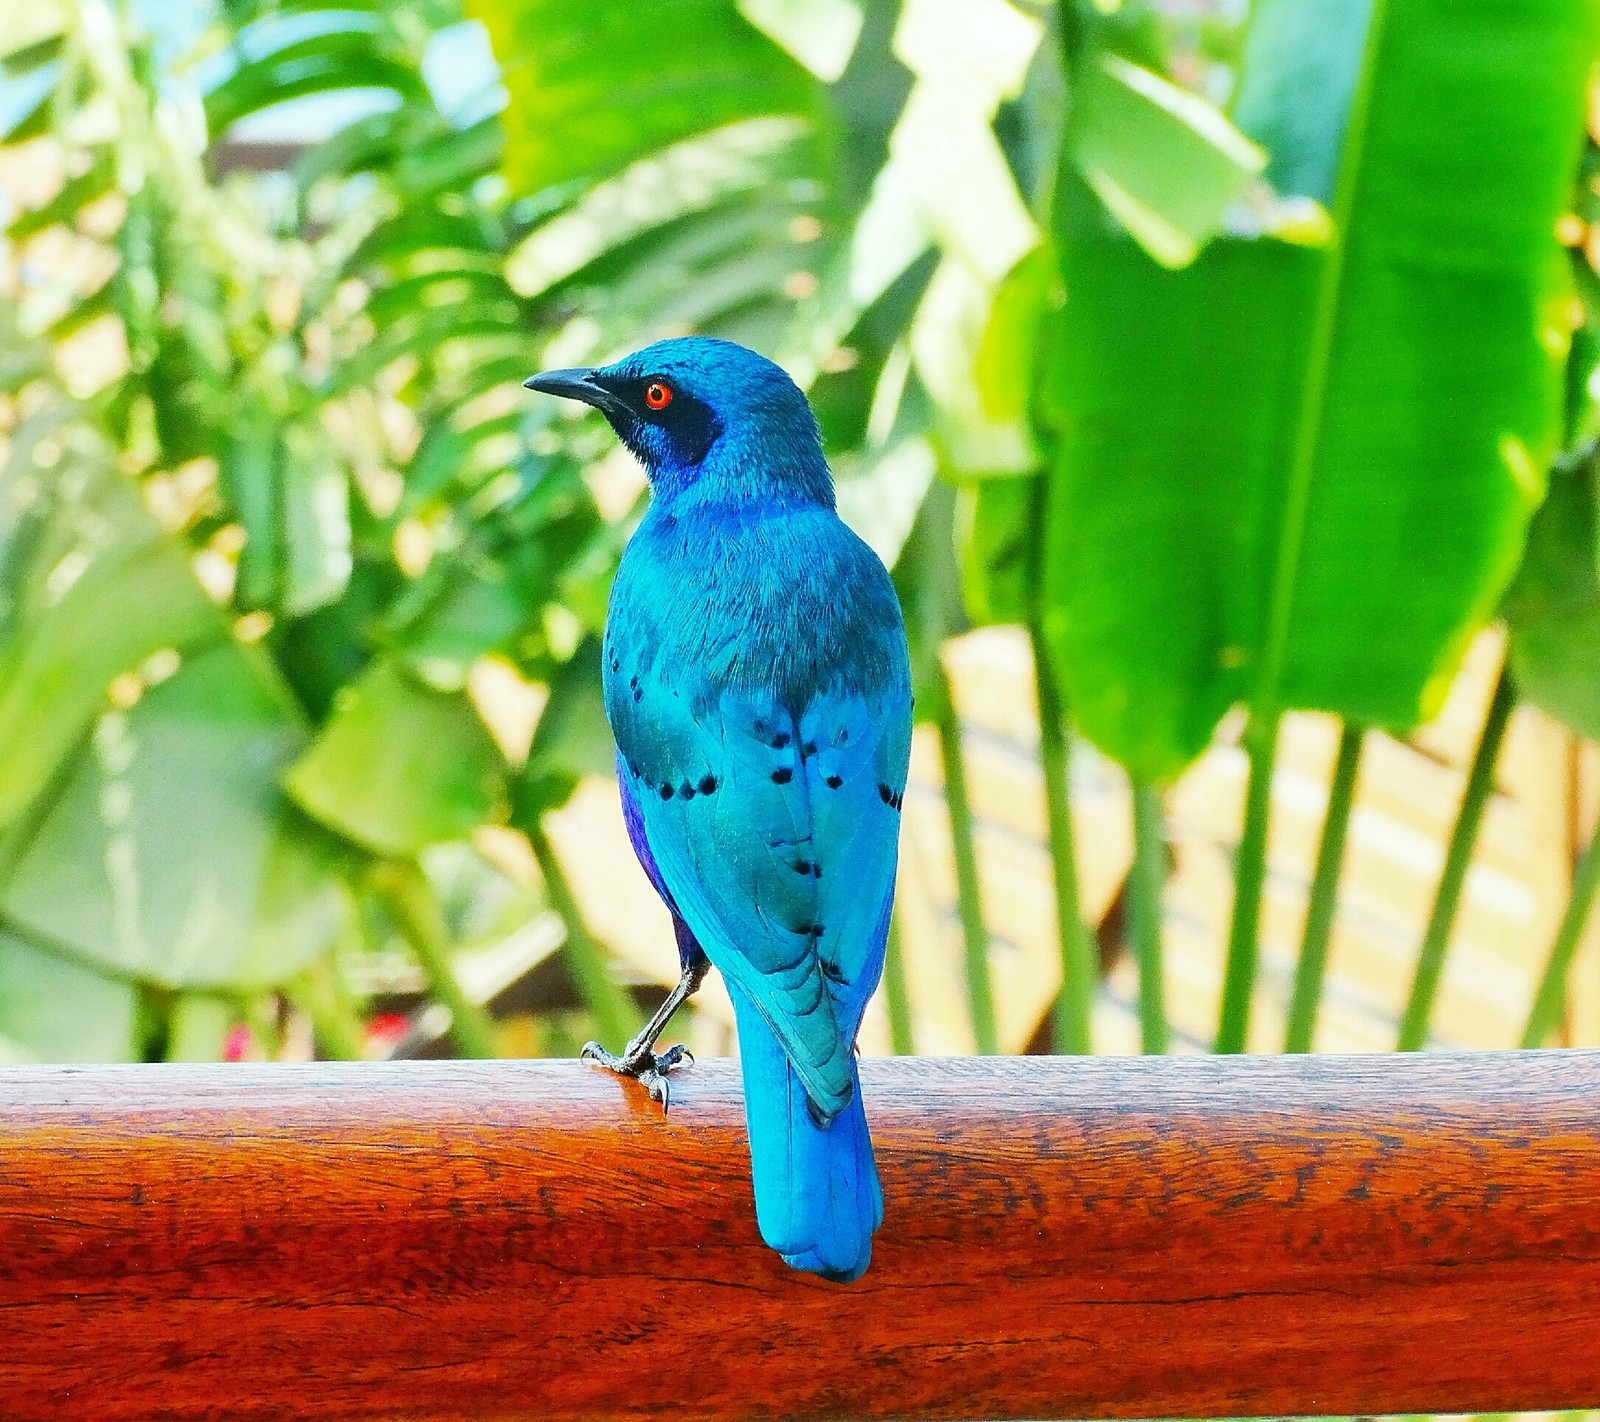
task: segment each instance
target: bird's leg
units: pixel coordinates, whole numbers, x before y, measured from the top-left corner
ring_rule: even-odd
[[[659,1055],[653,1051],[655,1043],[677,1010],[701,985],[709,969],[709,959],[698,953],[684,965],[678,983],[643,1028],[629,1043],[620,1056],[609,1053],[597,1042],[588,1042],[581,1051],[581,1057],[598,1063],[617,1073],[634,1077],[647,1087],[650,1095],[667,1109],[670,1095],[666,1073],[684,1063],[693,1061],[692,1053],[680,1042]]]

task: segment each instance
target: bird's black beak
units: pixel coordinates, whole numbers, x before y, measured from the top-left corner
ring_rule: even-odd
[[[524,382],[525,388],[581,402],[604,410],[614,403],[615,397],[594,379],[595,373],[592,368],[568,368],[552,370],[533,375]]]

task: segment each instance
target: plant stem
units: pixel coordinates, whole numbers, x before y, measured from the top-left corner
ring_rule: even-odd
[[[1397,1041],[1397,1051],[1419,1050],[1426,1042],[1432,1010],[1459,901],[1484,812],[1493,788],[1494,770],[1516,697],[1508,672],[1503,668],[1497,681],[1484,726],[1469,773],[1419,957]]]
[[[1129,917],[1131,941],[1139,973],[1139,1008],[1142,1051],[1147,1054],[1164,1054],[1168,1048],[1168,1028],[1164,1003],[1162,924],[1162,901],[1167,869],[1161,793],[1146,782],[1132,782],[1134,842],[1134,856],[1129,885]]]
[[[1365,728],[1349,721],[1343,724],[1313,880],[1288,1017],[1285,1051],[1293,1053],[1310,1052],[1323,987],[1330,934],[1337,907],[1337,895]]]
[[[1216,1052],[1244,1051],[1257,964],[1261,893],[1264,886],[1271,783],[1283,708],[1282,687],[1287,663],[1295,593],[1324,428],[1335,338],[1339,323],[1353,219],[1363,163],[1373,70],[1385,28],[1385,0],[1372,0],[1360,69],[1343,142],[1332,205],[1333,233],[1319,272],[1283,500],[1283,515],[1267,602],[1264,635],[1256,681],[1249,700],[1248,744],[1251,766],[1244,827],[1235,872],[1235,899]]]
[[[451,942],[434,890],[419,865],[412,861],[393,860],[381,869],[375,879],[398,929],[414,953],[428,981],[431,996],[451,1012],[450,1036],[461,1055],[471,1058],[493,1058],[496,1054],[494,1028],[485,1011],[466,996],[455,976],[450,960]]]
[[[530,843],[543,880],[549,904],[562,920],[567,935],[562,950],[579,993],[593,1018],[600,1040],[620,1044],[630,1039],[637,1014],[627,994],[609,973],[602,949],[587,928],[573,892],[540,820],[531,817],[521,826]]]
[[[1278,737],[1278,721],[1275,715],[1268,724],[1252,723],[1246,738],[1250,769],[1243,826],[1234,868],[1235,890],[1219,1024],[1214,1050],[1218,1053],[1240,1053],[1246,1049],[1252,996],[1259,954],[1259,922],[1265,878],[1271,792]]]
[[[988,953],[988,936],[982,908],[980,879],[976,856],[974,822],[970,805],[960,726],[947,674],[936,654],[932,668],[937,720],[957,880],[958,908],[964,939],[968,995],[973,1031],[978,1053],[995,1054],[999,1049]]]
[[[1520,1045],[1526,1049],[1542,1046],[1556,1026],[1565,1003],[1567,977],[1571,963],[1584,931],[1600,880],[1600,833],[1596,833],[1586,848],[1575,870],[1568,904],[1543,973]]]
[[[1098,981],[1098,956],[1082,916],[1070,800],[1069,743],[1063,701],[1039,624],[1029,626],[1034,659],[1040,730],[1041,758],[1056,901],[1058,940],[1062,971],[1061,985],[1055,1004],[1055,1050],[1062,1054],[1087,1054],[1092,1051],[1091,1008]]]
[[[299,981],[293,997],[310,1018],[313,1037],[317,1047],[324,1056],[336,1060],[362,1060],[366,1054],[365,1028],[361,1016],[349,999],[333,959],[325,955],[312,964]]]
[[[902,941],[898,914],[892,914],[889,920],[883,977],[885,1001],[889,1023],[892,1050],[895,1055],[910,1055],[914,1053],[914,1033],[906,983]]]
[[[222,1060],[222,1046],[230,1028],[240,1015],[237,999],[219,994],[195,992],[179,994],[174,1004],[165,1060],[169,1062],[217,1062]]]
[[[135,1028],[139,1059],[146,1064],[165,1061],[172,1033],[172,1019],[176,997],[173,990],[142,980],[136,986]]]

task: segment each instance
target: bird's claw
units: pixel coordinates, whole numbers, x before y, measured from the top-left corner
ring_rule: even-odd
[[[692,1065],[695,1059],[687,1045],[679,1043],[656,1056],[656,1071],[661,1072],[668,1072],[681,1065]]]
[[[693,1063],[695,1057],[685,1044],[677,1044],[657,1055],[647,1047],[633,1044],[620,1056],[610,1053],[597,1042],[589,1041],[581,1050],[580,1059],[593,1061],[620,1075],[632,1077],[645,1087],[650,1097],[661,1104],[664,1114],[670,1107],[670,1088],[667,1073],[682,1065]]]

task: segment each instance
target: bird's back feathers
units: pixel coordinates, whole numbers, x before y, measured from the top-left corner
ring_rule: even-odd
[[[882,966],[881,916],[892,890],[899,809],[909,751],[909,676],[897,605],[880,564],[829,510],[784,517],[747,510],[723,519],[705,508],[655,528],[659,506],[631,542],[613,593],[605,653],[606,700],[624,771],[642,814],[648,844],[674,904],[723,975],[741,989],[781,1042],[822,1120],[835,1116],[854,1093],[850,1056],[860,1018]],[[723,552],[714,569],[697,568],[686,549],[710,542]]]

